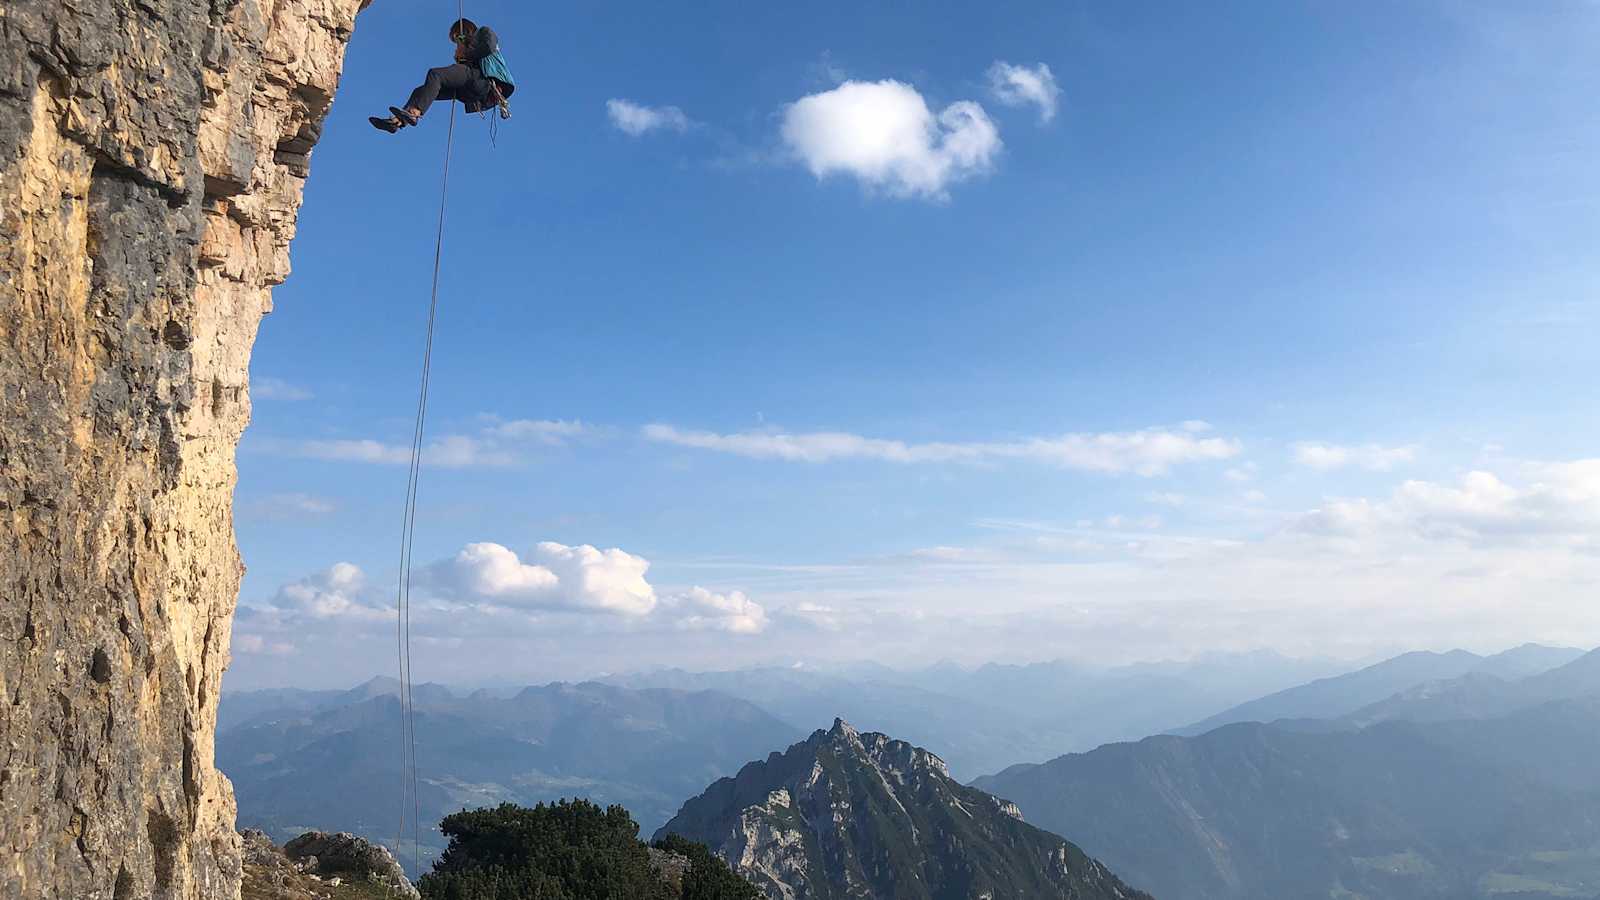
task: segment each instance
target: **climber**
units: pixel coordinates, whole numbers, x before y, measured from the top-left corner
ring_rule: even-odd
[[[455,47],[455,65],[430,69],[423,84],[414,90],[404,107],[390,107],[391,115],[385,118],[369,117],[371,125],[391,134],[406,126],[416,126],[435,99],[460,100],[468,113],[496,107],[502,118],[509,118],[509,98],[516,88],[505,60],[500,52],[497,35],[487,26],[481,27],[462,17],[451,25],[448,34]]]

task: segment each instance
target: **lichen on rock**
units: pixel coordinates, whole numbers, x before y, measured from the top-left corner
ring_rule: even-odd
[[[231,788],[213,766],[214,718],[242,570],[231,527],[235,445],[249,417],[248,356],[273,286],[283,281],[311,150],[336,88],[344,50],[363,0],[7,0],[0,10],[0,688],[4,759],[0,766],[0,896],[124,899],[238,897],[241,861]]]

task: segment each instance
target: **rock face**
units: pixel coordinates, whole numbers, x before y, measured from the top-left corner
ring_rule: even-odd
[[[652,869],[672,888],[675,894],[682,893],[685,878],[691,867],[691,862],[687,856],[653,847],[647,848]]]
[[[722,779],[687,804],[657,835],[675,833],[706,844],[775,900],[867,900],[886,896],[903,900],[995,900],[999,898],[1071,898],[1075,900],[1147,900],[1069,842],[1024,823],[1014,805],[952,780],[943,761],[930,752],[876,733],[862,733],[837,719],[830,731],[820,731],[785,752],[748,765],[735,777]]]
[[[191,898],[238,896],[240,857],[230,785],[213,768],[212,734],[241,570],[231,525],[235,445],[249,417],[247,362],[260,318],[270,307],[270,289],[288,275],[288,252],[311,149],[334,94],[344,50],[362,0],[6,0],[0,8],[0,635],[0,737],[6,748],[0,775],[0,897]]]
[[[282,848],[275,846],[264,832],[248,829],[241,832],[244,880],[242,900],[419,900],[420,894],[409,882],[398,864],[386,849],[345,833],[308,832]]]
[[[327,877],[342,877],[348,880],[385,885],[399,898],[416,898],[420,895],[411,885],[400,865],[388,849],[346,832],[334,833],[308,832],[287,843],[284,848],[285,855],[292,860],[311,863],[317,874]]]

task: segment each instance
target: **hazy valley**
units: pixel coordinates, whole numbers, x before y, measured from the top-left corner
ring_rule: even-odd
[[[1024,822],[1082,847],[1079,869],[1096,858],[1130,886],[1173,900],[1258,900],[1349,895],[1395,900],[1411,897],[1590,896],[1600,848],[1600,652],[1526,646],[1487,657],[1462,652],[1409,654],[1328,676],[1326,662],[1300,663],[1265,654],[1103,671],[1063,664],[897,671],[878,666],[770,668],[708,673],[662,670],[586,683],[457,691],[433,683],[414,686],[424,823],[464,807],[582,797],[629,807],[645,833],[678,831],[704,842],[772,891],[781,871],[810,884],[843,884],[875,868],[861,861],[921,833],[949,831],[951,808],[977,809],[961,780],[994,796],[984,810],[1018,810]],[[396,681],[376,679],[349,691],[258,691],[224,696],[218,762],[235,782],[242,822],[283,840],[308,827],[347,829],[393,845],[400,736]],[[883,796],[861,792],[860,763],[893,746],[890,781],[923,774]],[[878,809],[842,837],[816,831],[834,797],[857,810]],[[793,779],[823,759],[858,758],[832,776],[834,787],[807,788],[809,812]],[[985,879],[1046,877],[1002,855],[985,858]],[[1133,740],[1118,740],[1148,721],[1167,721]],[[943,760],[942,745],[954,746],[967,771]],[[975,766],[998,757],[1015,760],[985,773]],[[436,836],[423,842],[427,855],[443,847]],[[1299,672],[1311,680],[1285,686]]]

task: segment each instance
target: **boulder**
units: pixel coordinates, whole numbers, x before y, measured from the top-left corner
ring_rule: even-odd
[[[404,897],[417,898],[421,896],[408,880],[402,867],[387,848],[347,832],[331,833],[312,831],[303,834],[285,844],[284,853],[293,862],[306,862],[308,871],[323,878],[344,878],[354,882],[363,881],[384,884],[395,888]]]

